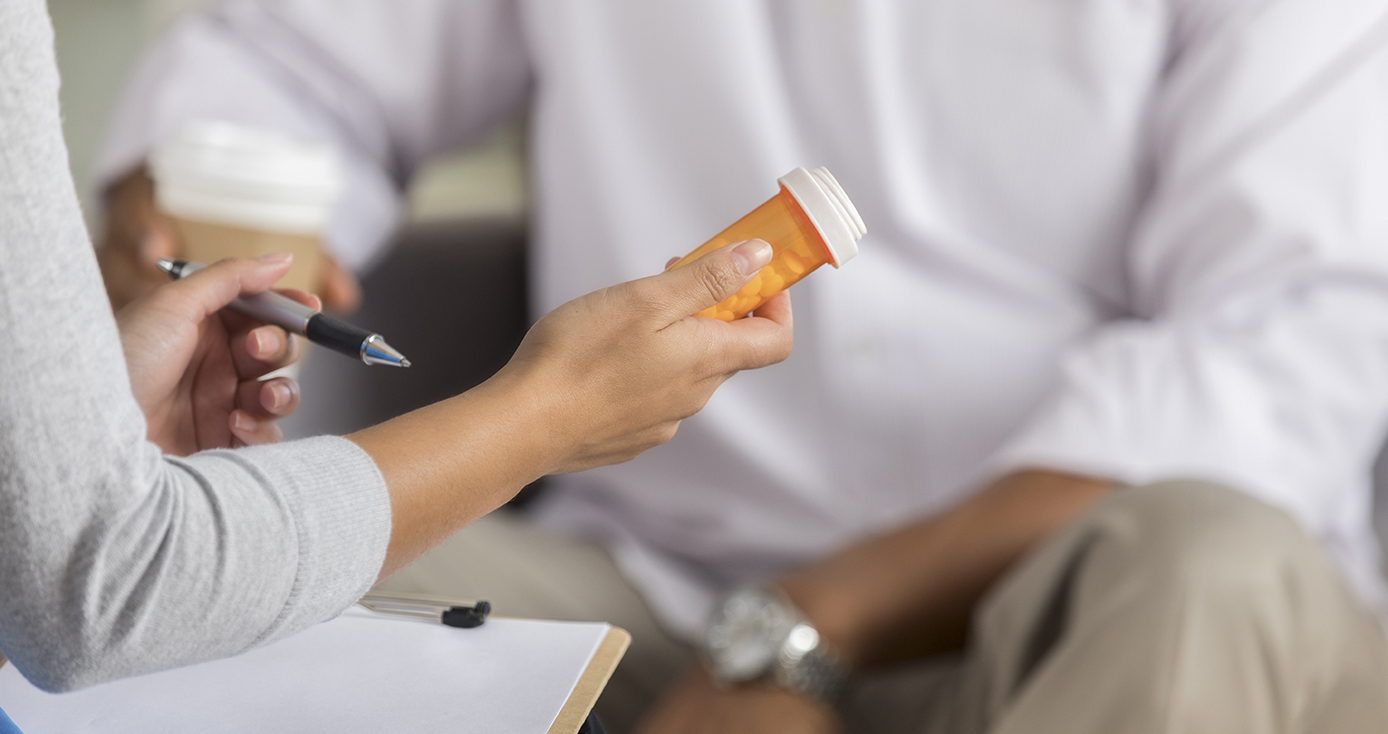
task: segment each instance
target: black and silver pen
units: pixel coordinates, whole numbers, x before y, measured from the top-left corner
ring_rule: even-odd
[[[301,335],[313,342],[352,357],[358,357],[367,365],[382,364],[407,368],[412,364],[399,352],[388,345],[382,337],[322,313],[278,293],[268,291],[254,295],[238,298],[229,303],[229,308],[263,322],[279,326],[293,333]],[[198,262],[160,258],[155,264],[173,279],[180,279],[206,267]]]

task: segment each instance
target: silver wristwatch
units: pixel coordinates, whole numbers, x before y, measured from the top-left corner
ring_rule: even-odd
[[[702,640],[702,652],[710,672],[716,683],[727,686],[757,680],[769,682],[805,696],[832,703],[841,693],[847,679],[846,671],[835,653],[821,638],[818,632],[782,593],[767,587],[744,587],[736,590],[724,598],[716,608],[705,629]]]

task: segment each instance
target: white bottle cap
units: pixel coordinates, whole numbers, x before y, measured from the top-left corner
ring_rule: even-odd
[[[336,148],[326,143],[305,141],[275,132],[225,122],[201,121],[183,125],[150,155],[150,170],[156,182],[156,202],[165,213],[182,218],[261,230],[297,234],[317,234],[323,230],[346,181]]]
[[[831,264],[837,268],[858,254],[858,242],[866,233],[865,225],[856,208],[838,183],[826,168],[820,167],[811,172],[801,167],[797,167],[778,180],[797,201],[813,223],[829,250],[832,260]]]

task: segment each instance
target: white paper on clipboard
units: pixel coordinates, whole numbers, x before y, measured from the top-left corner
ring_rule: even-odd
[[[457,629],[426,620],[379,616],[355,607],[334,620],[236,657],[104,684],[73,693],[50,695],[31,686],[11,664],[0,668],[0,705],[23,731],[118,734],[295,732],[343,734],[393,732],[547,732],[610,628],[608,624],[560,622],[492,618],[476,629]]]

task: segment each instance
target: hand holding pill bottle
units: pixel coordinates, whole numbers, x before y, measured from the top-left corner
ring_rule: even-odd
[[[799,167],[779,179],[780,192],[670,267],[677,268],[692,262],[710,251],[743,240],[762,239],[773,247],[772,260],[736,294],[697,315],[728,321],[744,317],[777,293],[789,287],[827,262],[837,268],[858,254],[857,242],[866,234],[865,225],[856,209],[834,177],[823,166],[811,172]]]

